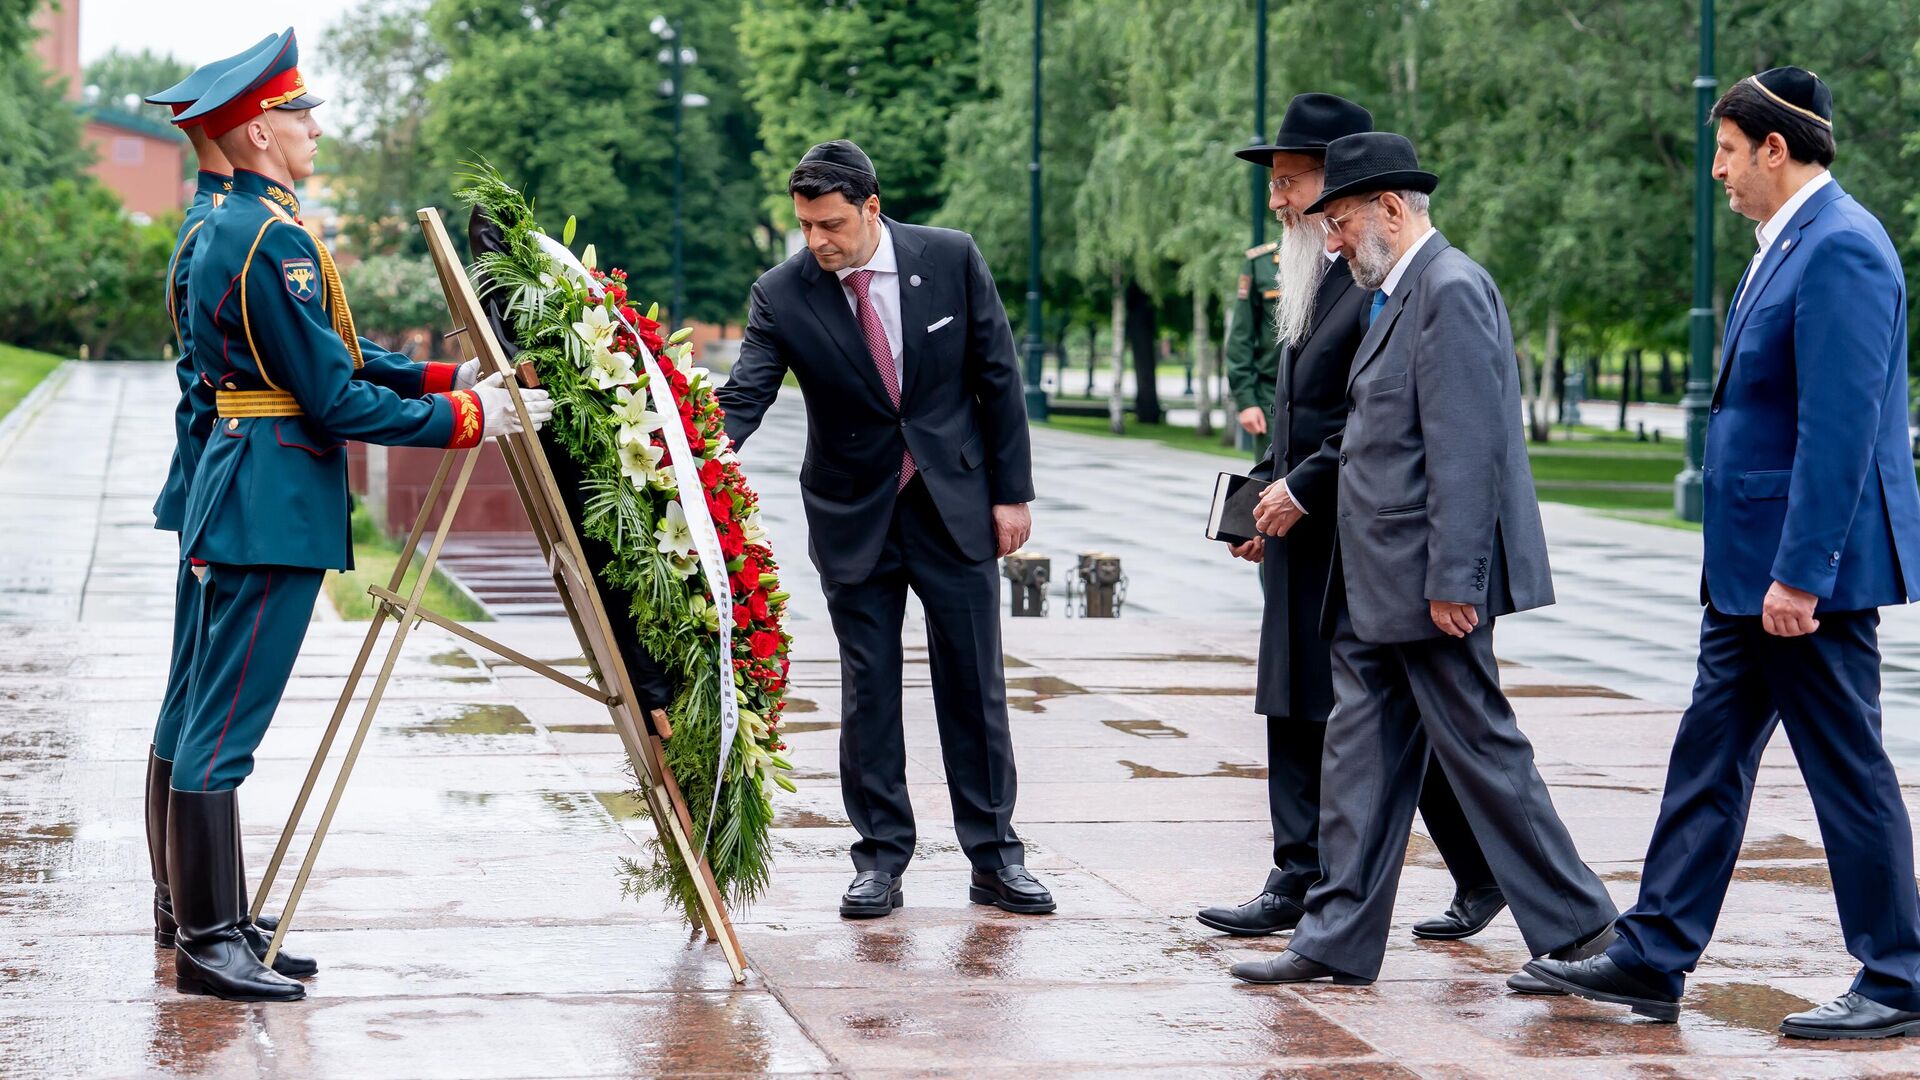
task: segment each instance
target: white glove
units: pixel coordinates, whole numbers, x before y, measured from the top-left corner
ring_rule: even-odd
[[[479,358],[473,357],[461,364],[457,371],[453,387],[454,391],[469,389],[475,386],[479,377]]]
[[[502,373],[497,372],[472,387],[478,397],[483,415],[483,440],[523,432],[519,414],[514,408],[510,392],[505,388]],[[534,432],[540,430],[552,415],[553,406],[549,393],[542,389],[521,389],[520,393]]]

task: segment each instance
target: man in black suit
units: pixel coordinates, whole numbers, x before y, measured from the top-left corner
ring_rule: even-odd
[[[906,786],[901,706],[902,624],[907,591],[918,594],[925,612],[935,709],[958,840],[974,867],[969,899],[1017,913],[1050,913],[1054,898],[1024,867],[1024,849],[1011,824],[1017,786],[1002,668],[996,559],[1018,549],[1030,535],[1031,462],[1022,384],[1008,320],[983,257],[967,234],[899,223],[881,215],[878,176],[866,155],[853,143],[838,139],[810,149],[790,176],[789,192],[808,247],[760,277],[752,288],[749,324],[728,384],[718,393],[731,439],[742,445],[755,430],[791,370],[808,405],[808,446],[800,477],[811,545],[841,653],[843,698],[840,771],[846,811],[861,837],[851,851],[857,873],[840,906],[843,917],[883,917],[902,904],[901,876],[914,852],[915,829]]]
[[[1282,350],[1273,414],[1273,442],[1251,475],[1274,482],[1264,496],[1286,524],[1285,537],[1257,538],[1232,550],[1237,557],[1265,563],[1265,599],[1254,707],[1268,718],[1269,800],[1274,839],[1274,866],[1260,895],[1237,907],[1213,907],[1197,914],[1202,924],[1236,936],[1257,936],[1294,929],[1304,912],[1300,901],[1321,875],[1319,843],[1321,757],[1326,723],[1334,703],[1328,638],[1320,624],[1332,562],[1340,435],[1347,419],[1347,372],[1366,329],[1364,317],[1370,292],[1356,285],[1346,261],[1326,253],[1323,218],[1302,213],[1322,194],[1326,145],[1340,136],[1373,130],[1369,111],[1332,94],[1306,93],[1292,99],[1272,144],[1237,151],[1235,156],[1269,168],[1269,204],[1286,228],[1277,260],[1280,290],[1273,314]],[[1456,883],[1454,902],[1445,913],[1414,925],[1415,936],[1438,939],[1466,938],[1482,930],[1506,904],[1438,763],[1428,769],[1419,810]]]

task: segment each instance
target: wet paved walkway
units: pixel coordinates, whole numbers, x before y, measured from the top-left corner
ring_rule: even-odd
[[[779,800],[777,881],[765,902],[735,916],[755,975],[735,990],[715,949],[695,944],[653,901],[622,898],[614,867],[650,834],[623,797],[623,761],[603,715],[549,684],[422,628],[402,665],[303,905],[295,945],[323,962],[302,1005],[246,1006],[178,996],[148,930],[140,773],[165,655],[170,540],[141,517],[165,461],[167,392],[161,368],[79,367],[40,413],[0,436],[0,557],[0,1076],[500,1077],[813,1074],[851,1076],[1888,1076],[1920,1073],[1920,1051],[1900,1041],[1834,1049],[1778,1039],[1778,1016],[1843,991],[1849,977],[1811,811],[1783,744],[1766,758],[1739,878],[1680,1025],[1654,1025],[1596,1005],[1510,996],[1500,982],[1526,955],[1508,917],[1468,943],[1415,944],[1405,927],[1445,903],[1449,884],[1428,843],[1415,836],[1383,980],[1371,988],[1235,986],[1224,967],[1285,944],[1224,942],[1190,920],[1196,906],[1251,895],[1266,855],[1261,723],[1250,714],[1252,611],[1234,612],[1247,576],[1152,516],[1212,459],[1145,460],[1109,443],[1043,434],[1038,454],[1049,481],[1037,546],[1061,558],[1080,544],[1125,547],[1137,602],[1121,621],[1009,620],[1009,682],[1022,775],[1019,822],[1035,867],[1062,900],[1058,916],[1022,919],[966,904],[966,866],[952,842],[923,664],[908,666],[910,778],[923,838],[901,913],[873,923],[842,923],[833,904],[848,875],[836,773],[837,667],[796,525],[797,424],[786,409],[748,451],[793,573],[800,608],[791,731],[802,791]],[[1670,679],[1656,657],[1687,654],[1691,630],[1668,601],[1686,576],[1665,532],[1555,514],[1563,608],[1501,632],[1510,689],[1581,850],[1626,904],[1653,817],[1675,708],[1633,695]],[[351,624],[317,624],[243,800],[249,865],[260,872],[362,632]],[[564,623],[515,617],[488,629],[538,658],[573,653]],[[1548,648],[1584,666],[1533,663]]]

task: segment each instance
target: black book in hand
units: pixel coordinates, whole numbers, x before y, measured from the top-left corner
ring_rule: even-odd
[[[1254,523],[1253,511],[1270,482],[1242,475],[1222,472],[1218,475],[1205,535],[1210,539],[1236,545],[1244,543],[1260,535]]]

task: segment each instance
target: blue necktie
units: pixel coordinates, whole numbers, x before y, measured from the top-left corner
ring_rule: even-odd
[[[1367,320],[1368,325],[1371,326],[1387,303],[1388,295],[1383,291],[1376,291],[1372,299]]]

